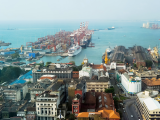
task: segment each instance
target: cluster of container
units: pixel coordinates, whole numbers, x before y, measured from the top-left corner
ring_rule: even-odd
[[[33,49],[52,49],[53,52],[54,50],[54,52],[58,50],[59,49],[63,49],[61,50],[65,51],[67,50],[67,46],[68,48],[71,44],[70,36],[71,32],[63,31],[61,31],[59,32],[54,35],[48,35],[44,37],[40,38],[38,38],[38,41],[34,42],[35,43],[29,42],[25,45],[28,46],[32,46]]]

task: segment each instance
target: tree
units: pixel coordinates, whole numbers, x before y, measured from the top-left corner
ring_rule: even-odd
[[[19,54],[17,53],[15,53],[11,55],[12,59],[17,58],[19,58]]]
[[[148,60],[144,61],[146,62],[146,66],[148,67],[152,67],[152,61]]]
[[[114,88],[108,88],[110,89],[105,89],[106,94],[107,93],[111,93],[114,94]]]
[[[46,62],[46,65],[44,66],[48,67],[50,63],[51,64],[53,62]]]
[[[74,114],[70,114],[69,119],[70,120],[75,120],[75,115]]]
[[[68,62],[71,63],[74,65],[75,65],[75,62],[73,61]]]
[[[82,69],[82,65],[77,66],[73,67],[73,71],[80,71]]]
[[[137,67],[135,63],[134,66],[135,67]]]

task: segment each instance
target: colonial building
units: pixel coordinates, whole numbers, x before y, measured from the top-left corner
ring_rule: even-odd
[[[79,71],[79,78],[82,78],[83,76],[88,77],[91,79],[92,75],[92,68],[90,67],[83,67],[82,70]]]
[[[54,81],[57,77],[54,75],[45,75],[41,76],[38,80],[37,78],[37,82],[41,82],[46,81],[54,82]]]
[[[160,78],[158,79],[154,78],[150,79],[146,78],[147,79],[142,80],[142,89],[144,90],[148,89],[149,90],[160,90]]]
[[[54,65],[50,65],[49,67],[42,67],[44,68],[37,67],[32,70],[33,82],[37,82],[37,78],[38,80],[41,76],[46,75],[54,75],[58,77],[56,78],[72,78],[72,70],[73,72],[72,68],[69,67],[65,68],[58,68]]]
[[[62,104],[65,100],[66,96],[65,98],[65,92],[66,88],[64,87],[66,87],[64,83],[62,82],[64,81],[59,81],[52,86],[52,90],[50,91],[46,91],[36,97],[36,108],[37,116],[37,120],[44,120],[42,119],[52,120],[56,117],[54,116],[58,116],[60,115],[56,113],[58,112],[57,110],[60,104]],[[62,117],[65,118],[66,112],[66,110],[62,110],[63,112]]]
[[[92,90],[95,90],[97,92],[105,92],[105,89],[110,88],[110,84],[111,85],[108,77],[104,77],[106,78],[102,78],[98,80],[86,80],[86,91],[88,92]]]

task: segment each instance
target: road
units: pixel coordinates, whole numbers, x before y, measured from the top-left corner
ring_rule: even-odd
[[[126,120],[138,120],[139,115],[138,112],[137,108],[135,104],[136,98],[134,95],[131,99],[128,99],[123,101],[124,103],[123,107],[122,105],[119,105],[119,109],[122,113],[123,118],[121,119]],[[116,96],[119,97],[119,94],[124,94],[124,92],[120,89],[119,88],[118,86],[117,88],[117,83],[118,83],[114,78],[112,74],[111,76],[110,79],[111,77],[110,83],[111,81],[111,85],[113,85],[115,92]],[[133,115],[133,118],[130,116]]]

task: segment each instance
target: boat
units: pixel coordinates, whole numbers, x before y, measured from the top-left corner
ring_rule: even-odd
[[[32,57],[26,59],[27,61],[31,61],[32,59]]]
[[[107,54],[110,55],[112,51],[111,47],[109,46],[106,50]]]
[[[10,43],[5,43],[4,41],[0,41],[0,46],[8,46],[12,44]]]
[[[108,28],[108,30],[112,30],[116,28],[114,27],[110,27],[112,28]]]
[[[85,37],[81,40],[80,45],[82,48],[86,48],[86,47],[88,43],[88,41],[86,37]]]
[[[82,47],[77,44],[75,44],[74,46],[73,44],[73,48],[72,46],[68,51],[68,56],[75,56],[81,52],[82,48]]]

